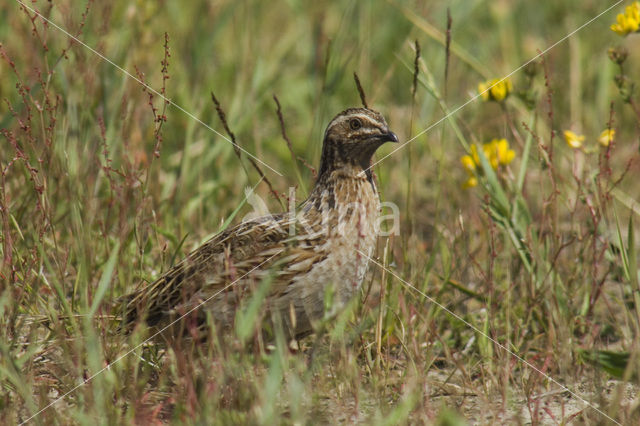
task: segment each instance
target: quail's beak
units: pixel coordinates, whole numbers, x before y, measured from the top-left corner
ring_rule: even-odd
[[[393,132],[389,130],[386,131],[388,132],[384,133],[383,133],[378,136],[379,141],[384,142],[391,142],[398,143],[399,141],[397,135]]]

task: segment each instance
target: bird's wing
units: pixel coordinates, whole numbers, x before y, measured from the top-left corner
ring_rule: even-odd
[[[130,323],[142,315],[151,326],[161,321],[172,312],[188,310],[200,303],[224,293],[234,291],[250,292],[253,287],[249,283],[259,284],[268,274],[272,279],[267,297],[273,297],[283,292],[296,276],[306,273],[314,264],[323,260],[326,256],[323,250],[317,249],[325,243],[326,234],[307,229],[287,214],[263,217],[239,224],[213,237],[152,283],[146,284],[126,298],[124,310],[125,323]]]

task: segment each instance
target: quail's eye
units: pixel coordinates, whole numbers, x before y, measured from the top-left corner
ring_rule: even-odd
[[[349,125],[352,131],[353,130],[357,130],[361,128],[362,127],[362,123],[359,119],[355,118],[354,118],[349,121]]]

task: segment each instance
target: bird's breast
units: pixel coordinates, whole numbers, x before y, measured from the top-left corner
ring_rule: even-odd
[[[374,185],[366,179],[340,179],[325,188],[313,202],[314,208],[302,214],[300,220],[309,223],[315,223],[315,231],[324,236],[324,244],[316,248],[326,252],[326,256],[322,262],[315,267],[308,279],[323,284],[333,283],[346,300],[360,287],[377,240],[380,205],[379,197]]]

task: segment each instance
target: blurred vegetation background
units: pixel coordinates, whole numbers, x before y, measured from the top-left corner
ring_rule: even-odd
[[[626,4],[621,3],[525,67],[521,66],[614,4],[597,1],[530,2],[524,1],[272,1],[32,1],[0,3],[0,251],[0,414],[8,424],[31,419],[39,423],[205,423],[402,422],[450,424],[508,422],[518,423],[638,421],[638,335],[640,312],[637,259],[639,123],[640,35],[620,36],[609,29]],[[292,186],[301,201],[311,188],[325,126],[338,111],[361,104],[352,75],[357,72],[371,107],[382,112],[402,141],[415,140],[374,167],[382,198],[401,207],[401,234],[380,241],[377,257],[387,270],[372,265],[360,299],[331,326],[328,335],[305,339],[296,353],[281,342],[265,352],[219,338],[205,345],[144,343],[145,329],[124,337],[115,335],[110,303],[145,280],[151,280],[230,221],[237,221],[252,208],[243,201],[245,188],[253,186],[274,213],[282,208],[245,156],[239,161],[225,135],[210,96],[214,92],[241,147],[268,165],[260,165],[276,191],[286,196]],[[478,164],[478,187],[462,189],[468,175],[460,161],[471,145],[497,139],[507,139],[516,159],[495,171]],[[476,100],[478,83],[510,75],[513,91],[503,102]],[[568,392],[503,350],[504,346],[576,393]],[[572,149],[563,139],[564,129],[586,136],[581,149]],[[281,133],[273,95],[279,102],[296,163]],[[614,128],[615,139],[607,148],[596,143],[600,133]],[[621,66],[610,59],[610,47],[627,57]],[[162,93],[180,108],[166,104],[139,81]],[[443,306],[463,317],[475,330],[444,311]],[[380,159],[397,147],[385,146],[377,153]],[[73,42],[62,29],[92,48]],[[421,49],[416,75],[416,41]],[[398,276],[424,293],[407,288]],[[310,347],[321,347],[312,361]],[[451,20],[447,53],[447,15]]]

